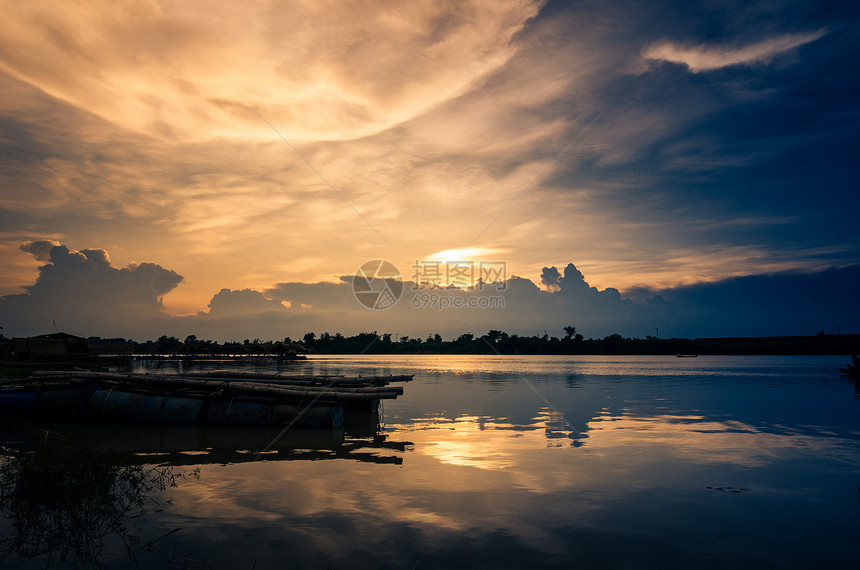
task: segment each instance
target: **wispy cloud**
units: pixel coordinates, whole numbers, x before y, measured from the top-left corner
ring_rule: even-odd
[[[575,261],[597,287],[661,286],[821,264],[809,251],[839,245],[842,249],[825,260],[830,266],[857,263],[856,192],[854,81],[856,31],[838,25],[846,18],[829,10],[782,10],[742,2],[681,12],[674,1],[632,3],[469,0],[450,2],[248,0],[239,6],[229,0],[0,2],[0,268],[0,295],[19,293],[36,276],[38,262],[18,249],[21,242],[52,238],[72,250],[96,246],[110,250],[117,268],[141,259],[155,259],[186,277],[164,295],[163,309],[172,315],[196,315],[220,288],[263,290],[283,282],[335,282],[368,260],[386,257],[406,276],[417,259],[470,245],[491,253],[481,259],[506,261],[509,274],[538,280],[542,267]],[[832,32],[796,60],[788,73],[750,74],[747,68],[823,36]],[[696,72],[631,74],[621,71],[634,60],[652,68],[673,61]],[[655,38],[701,38],[727,29],[737,34],[731,43],[653,42]],[[279,139],[279,132],[342,194],[343,200]],[[344,199],[396,247],[389,249]],[[724,67],[718,77],[703,72]]]
[[[827,30],[818,30],[808,33],[788,34],[771,38],[752,44],[744,46],[713,45],[703,44],[696,45],[667,41],[658,42],[650,45],[642,50],[641,55],[644,60],[661,61],[685,65],[694,73],[713,70],[735,65],[767,64],[777,55],[816,40],[827,34]]]
[[[455,3],[393,4],[381,1],[343,4],[250,0],[237,9],[229,3],[189,2],[165,5],[154,0],[109,3],[83,0],[62,5],[4,2],[0,33],[0,69],[47,92],[125,128],[172,140],[206,140],[217,137],[271,140],[271,131],[253,110],[259,110],[290,139],[363,137],[414,117],[418,113],[465,92],[474,81],[504,64],[516,52],[511,40],[538,11],[542,2],[534,0],[475,0]]]

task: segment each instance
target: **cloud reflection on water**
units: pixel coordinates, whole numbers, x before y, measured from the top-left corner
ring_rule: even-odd
[[[507,359],[472,358],[480,372],[468,371],[467,358],[416,357],[366,358],[382,374],[424,368],[402,398],[387,404],[382,425],[357,439],[348,422],[343,435],[286,438],[258,461],[243,462],[230,455],[214,461],[219,434],[179,439],[211,452],[181,457],[202,463],[201,479],[184,484],[172,507],[159,515],[163,528],[183,527],[164,544],[235,568],[259,558],[258,568],[272,565],[288,551],[298,567],[569,567],[573,559],[588,567],[808,567],[813,557],[829,567],[851,555],[849,537],[856,533],[857,405],[851,385],[813,373],[830,360],[789,358],[700,359],[695,363],[647,358],[617,358],[617,365],[567,360]],[[366,361],[331,357],[338,367],[367,374]],[[162,440],[167,430],[159,430],[133,441]],[[256,441],[269,442],[270,434],[240,444],[246,450]],[[567,380],[570,370],[579,371],[573,384]],[[601,374],[581,373],[593,364]],[[440,370],[447,361],[457,375]],[[615,373],[619,370],[640,370],[639,375]],[[530,385],[552,404],[547,407]],[[744,488],[744,493],[714,491]],[[400,463],[379,461],[398,456]]]
[[[410,441],[400,466],[340,460],[273,462],[207,468],[208,481],[230,480],[207,489],[185,511],[205,510],[204,523],[242,519],[244,527],[286,543],[302,541],[308,565],[370,567],[488,567],[493,556],[514,566],[569,567],[573,559],[588,567],[624,567],[663,568],[670,565],[697,567],[767,567],[768,563],[799,568],[810,559],[798,545],[802,535],[829,549],[831,563],[847,551],[842,536],[852,532],[854,500],[858,462],[855,427],[856,402],[842,384],[809,382],[821,360],[782,359],[782,365],[761,359],[698,359],[696,364],[645,358],[554,360],[430,356],[390,358],[391,372],[421,372],[404,397],[387,405],[383,430],[390,441]],[[528,387],[531,382],[558,412],[553,411]],[[365,362],[344,363],[365,374]],[[565,378],[571,370],[579,373],[573,386]],[[740,494],[714,492],[719,489],[746,489]],[[815,411],[827,410],[827,417],[815,417]],[[596,366],[592,375],[580,371]],[[380,358],[367,358],[376,367]]]
[[[415,421],[406,430],[410,438],[416,441],[416,451],[431,456],[446,464],[484,469],[507,469],[515,466],[518,453],[543,447],[559,447],[558,438],[573,438],[573,432],[563,430],[565,422],[559,413],[546,408],[540,410],[531,425],[524,426],[508,423],[502,418],[474,416],[461,416],[452,420],[440,417],[427,418]]]

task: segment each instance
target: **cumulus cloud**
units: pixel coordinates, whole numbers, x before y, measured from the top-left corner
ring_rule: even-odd
[[[72,250],[45,240],[25,244],[20,248],[35,256],[49,256],[36,281],[24,294],[0,297],[0,308],[4,329],[15,336],[51,331],[53,320],[66,331],[83,335],[154,337],[169,333],[179,337],[189,334],[220,340],[243,338],[298,338],[308,331],[350,334],[374,331],[424,337],[437,333],[448,339],[466,332],[481,334],[492,328],[518,334],[538,334],[546,330],[560,337],[564,326],[573,325],[585,336],[601,337],[612,333],[643,337],[660,327],[662,334],[687,337],[783,334],[810,334],[841,323],[843,332],[860,331],[860,306],[855,289],[860,277],[860,265],[810,274],[785,274],[750,276],[705,284],[657,290],[631,290],[625,295],[613,288],[599,289],[590,285],[573,262],[560,271],[555,267],[544,267],[543,289],[530,280],[515,276],[494,284],[477,284],[464,288],[420,285],[406,280],[398,303],[384,310],[369,310],[355,296],[351,275],[335,283],[282,283],[264,291],[220,289],[209,302],[209,310],[190,317],[171,317],[163,313],[159,297],[177,286],[183,277],[154,263],[133,264],[121,269],[113,266],[106,251],[99,249]]]
[[[234,290],[223,288],[212,299],[208,305],[209,309],[208,314],[214,316],[233,315],[237,314],[256,313],[273,310],[284,310],[285,306],[279,302],[266,298],[261,292],[250,289]]]
[[[293,308],[280,312],[277,320],[271,311],[259,312],[261,326],[271,327],[273,339],[288,333],[295,337],[309,331],[353,334],[363,331],[389,332],[423,337],[437,333],[448,339],[468,331],[477,335],[493,328],[519,334],[538,334],[546,330],[561,337],[563,326],[574,325],[583,335],[599,337],[614,333],[643,337],[660,328],[661,336],[697,337],[813,334],[841,323],[843,333],[860,329],[860,303],[852,292],[860,276],[860,265],[810,274],[788,273],[733,278],[705,284],[664,289],[632,290],[624,294],[613,288],[599,289],[590,285],[572,262],[561,271],[554,267],[544,268],[545,280],[556,286],[544,291],[530,280],[512,276],[498,286],[488,285],[465,288],[429,287],[406,280],[399,303],[386,310],[370,310],[361,305],[353,293],[350,277],[343,277],[339,283],[283,283],[265,291],[265,297],[290,302]]]
[[[534,334],[545,329],[561,329],[573,321],[580,330],[629,329],[632,323],[631,304],[621,298],[617,291],[604,292],[590,286],[582,279],[582,275],[571,263],[565,270],[566,279],[560,278],[560,288],[550,291],[543,291],[531,280],[513,276],[499,283],[473,285],[469,287],[435,286],[404,281],[402,295],[396,305],[384,310],[371,310],[362,305],[353,292],[351,276],[342,277],[340,283],[283,283],[266,291],[266,296],[290,302],[293,307],[304,305],[309,308],[290,310],[294,315],[303,314],[316,331],[340,332],[347,334],[373,330],[425,337],[429,334],[439,333],[447,338],[467,332],[479,334],[491,329],[498,329],[520,334]],[[370,285],[373,291],[383,290],[384,282],[377,279]],[[560,273],[555,267],[548,272]]]
[[[160,298],[173,289],[183,280],[181,275],[152,263],[133,263],[124,268],[117,268],[111,262],[106,251],[101,249],[70,250],[67,246],[44,240],[22,244],[20,249],[47,263],[39,268],[39,274],[35,284],[25,287],[26,293],[0,297],[0,311],[5,329],[16,334],[37,334],[51,331],[54,323],[67,332],[89,335],[112,335],[127,331],[142,324],[165,319]]]
[[[541,277],[541,282],[549,291],[556,291],[560,289],[560,285],[561,275],[556,267],[543,267]]]
[[[51,256],[51,252],[53,248],[60,245],[59,242],[52,240],[39,240],[25,243],[20,246],[20,250],[32,254],[37,261],[44,262],[49,261]]]
[[[665,41],[652,44],[642,50],[641,55],[644,60],[663,61],[685,65],[694,73],[702,72],[740,64],[766,64],[779,54],[821,38],[826,34],[827,30],[819,30],[814,32],[791,34],[771,38],[745,46],[696,45]]]
[[[353,292],[352,277],[345,276],[337,283],[282,283],[263,292],[244,292],[256,312],[219,315],[214,311],[184,321],[185,330],[206,331],[219,338],[257,337],[277,339],[287,335],[296,338],[309,331],[349,334],[374,331],[422,337],[437,333],[448,339],[466,332],[481,334],[492,328],[518,334],[541,334],[544,330],[561,337],[564,326],[573,325],[585,336],[600,337],[615,333],[643,337],[660,328],[661,336],[697,337],[813,334],[841,323],[843,332],[860,332],[860,303],[853,292],[860,275],[860,265],[814,273],[786,273],[733,278],[710,283],[664,289],[633,289],[623,294],[615,288],[599,289],[590,285],[572,262],[561,271],[551,266],[543,271],[554,288],[543,290],[531,280],[513,276],[499,284],[467,287],[431,287],[406,280],[398,303],[386,310],[371,310],[362,305]],[[276,301],[290,302],[290,309],[272,310]]]

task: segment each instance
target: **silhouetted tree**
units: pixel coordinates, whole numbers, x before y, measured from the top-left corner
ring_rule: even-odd
[[[183,347],[183,343],[176,337],[163,335],[155,342],[155,345],[161,353],[176,354]]]

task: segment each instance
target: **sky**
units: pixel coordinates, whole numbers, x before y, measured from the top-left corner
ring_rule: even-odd
[[[108,1],[0,2],[0,333],[17,337],[61,330],[83,336],[120,336],[142,340],[167,334],[224,340],[300,338],[304,333],[379,331],[411,336],[477,334],[496,328],[520,334],[556,334],[571,324],[588,337],[611,334],[698,337],[860,332],[860,226],[858,218],[860,8],[845,2],[784,1],[742,2],[366,1]],[[388,283],[364,277],[397,277],[396,303],[366,303]]]

